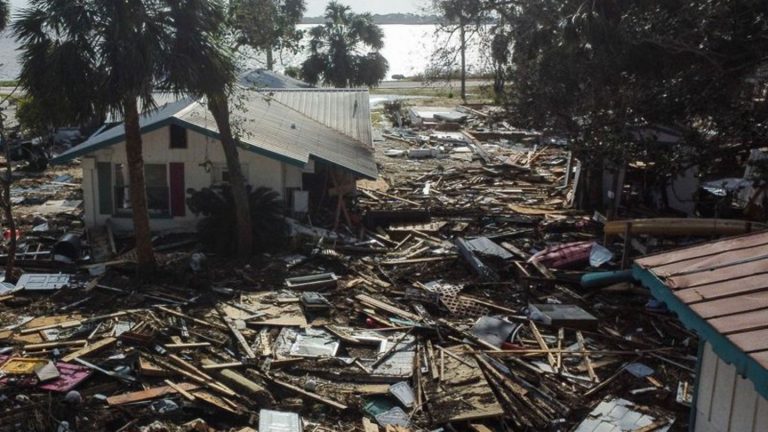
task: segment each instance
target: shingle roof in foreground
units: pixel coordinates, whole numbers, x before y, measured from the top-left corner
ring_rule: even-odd
[[[667,304],[669,308],[677,314],[682,322],[710,343],[715,351],[724,361],[734,364],[739,372],[752,380],[756,388],[764,397],[768,397],[768,232],[759,232],[650,256],[636,261],[634,271],[635,276],[650,289],[653,295]]]

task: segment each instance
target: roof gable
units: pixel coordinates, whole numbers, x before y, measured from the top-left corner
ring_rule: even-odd
[[[262,93],[250,90],[241,90],[234,96],[237,101],[233,106],[232,119],[234,129],[238,131],[240,144],[243,148],[283,161],[299,165],[306,164],[313,157],[347,169],[365,177],[372,178],[377,177],[377,169],[370,144],[345,134]],[[218,139],[218,129],[206,106],[197,101],[186,99],[167,104],[141,117],[140,124],[143,134],[173,123]],[[125,135],[123,127],[114,127],[90,138],[85,142],[65,152],[54,159],[54,163],[61,163],[123,141]],[[370,114],[365,122],[370,130]],[[367,106],[367,91],[363,93]]]

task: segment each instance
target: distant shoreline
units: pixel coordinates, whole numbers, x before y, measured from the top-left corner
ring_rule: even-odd
[[[373,17],[374,23],[380,25],[438,25],[442,23],[441,18],[435,15],[423,15],[396,13],[391,14],[374,14]],[[305,17],[301,22],[301,24],[317,25],[325,22],[325,17]]]

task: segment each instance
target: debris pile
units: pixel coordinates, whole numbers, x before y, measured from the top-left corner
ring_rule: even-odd
[[[697,340],[622,271],[622,244],[600,241],[603,221],[571,210],[579,165],[562,147],[542,145],[535,135],[477,128],[484,113],[473,108],[457,135],[441,131],[408,135],[402,130],[376,149],[383,169],[380,181],[359,183],[357,205],[364,213],[361,226],[337,233],[291,220],[295,250],[259,257],[247,265],[200,253],[189,238],[167,238],[158,252],[163,268],[152,280],[134,280],[128,248],[106,244],[110,254],[96,254],[99,245],[90,232],[57,248],[70,260],[47,272],[40,263],[0,294],[0,431],[30,430],[163,431],[271,431],[573,430],[586,431],[632,422],[632,430],[659,431],[685,427],[693,387]],[[414,150],[429,142],[429,158],[416,158]],[[409,159],[392,157],[396,149]],[[459,120],[453,114],[436,119]]]

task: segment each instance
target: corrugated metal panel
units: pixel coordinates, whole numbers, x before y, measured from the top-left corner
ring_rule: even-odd
[[[636,261],[637,267],[654,276],[665,285],[671,295],[672,308],[682,317],[688,316],[686,324],[701,332],[713,330],[723,337],[744,356],[751,359],[763,368],[763,375],[768,367],[768,343],[764,342],[768,326],[768,232],[761,232],[718,241],[644,258]],[[733,353],[731,362],[737,357]],[[718,354],[723,355],[724,347]]]
[[[270,96],[281,103],[331,128],[370,146],[372,145],[372,133],[370,119],[369,93],[367,89],[260,89],[259,91]]]
[[[232,115],[233,128],[238,131],[240,141],[262,150],[306,163],[311,156],[350,170],[367,177],[377,177],[377,169],[372,149],[356,139],[341,133],[257,91],[245,90],[234,97],[238,102],[234,104]],[[175,115],[180,120],[217,134],[215,122],[204,105],[197,103]],[[317,97],[316,103],[327,103],[325,99]],[[312,103],[312,97],[307,97],[308,103]]]
[[[371,144],[370,131],[370,116],[367,91],[305,90],[301,89],[286,99],[296,106],[289,106],[263,92],[242,89],[235,97],[231,119],[240,141],[274,158],[282,159],[294,164],[305,164],[313,157],[339,166],[369,178],[377,178],[377,169]],[[203,104],[187,99],[164,106],[140,119],[142,128],[148,128],[171,121],[177,121],[193,127],[204,133],[219,134],[214,119]],[[55,162],[65,162],[73,158],[122,141],[125,132],[121,124],[92,137],[84,143],[58,156]],[[362,107],[351,114],[349,110],[353,106]],[[337,127],[349,132],[340,131]]]

